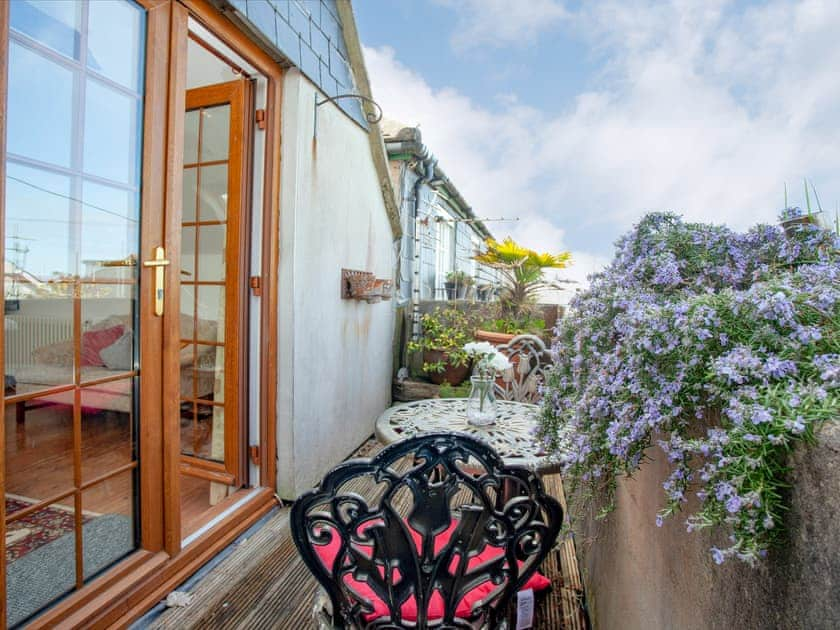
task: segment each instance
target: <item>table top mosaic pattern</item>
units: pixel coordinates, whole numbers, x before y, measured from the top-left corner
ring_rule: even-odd
[[[435,431],[455,431],[469,434],[483,440],[493,447],[508,464],[524,465],[535,470],[542,470],[553,466],[555,462],[551,461],[534,436],[539,412],[537,405],[497,399],[497,419],[495,424],[479,427],[468,424],[466,417],[467,398],[451,399],[427,399],[396,405],[386,410],[376,422],[376,438],[385,445],[421,433]]]

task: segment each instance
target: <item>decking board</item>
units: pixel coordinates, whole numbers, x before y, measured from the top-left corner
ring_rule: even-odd
[[[205,576],[192,591],[193,598],[190,606],[168,609],[149,627],[161,630],[179,630],[193,628],[256,629],[260,628],[297,629],[313,628],[312,605],[317,583],[300,558],[292,540],[289,522],[289,508],[283,508],[252,536],[242,543],[223,561]],[[547,557],[540,570],[552,581],[553,590],[538,598],[534,628],[544,630],[581,630],[586,627],[580,603],[582,590],[572,538],[567,536]],[[560,474],[544,476],[546,490],[566,507]],[[357,451],[358,455],[370,456],[380,448],[370,440]]]

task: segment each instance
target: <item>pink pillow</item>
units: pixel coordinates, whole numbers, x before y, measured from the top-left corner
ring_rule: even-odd
[[[344,576],[345,584],[361,598],[368,601],[373,605],[374,611],[364,617],[367,622],[389,615],[388,607],[364,581],[355,580],[352,575],[348,574]],[[456,607],[456,617],[466,619],[470,617],[474,606],[478,604],[497,587],[488,580],[480,584],[466,594]],[[333,562],[341,549],[341,538],[334,532],[329,544],[312,546],[326,568],[331,571]],[[468,561],[468,570],[472,570],[479,566],[496,558],[504,553],[503,548],[486,546],[481,552]],[[445,606],[442,594],[436,590],[429,601],[428,620],[433,621],[443,618]],[[536,571],[520,590],[531,589],[535,592],[547,589],[551,584],[547,577]],[[454,519],[449,528],[435,537],[434,546],[435,554],[439,553],[446,545],[457,527],[458,521]],[[402,604],[401,611],[402,617],[407,621],[417,621],[417,607],[415,597],[411,596]],[[420,534],[411,529],[412,539],[419,550],[423,539]],[[358,551],[371,557],[373,552],[362,546],[356,546]],[[394,583],[399,583],[401,576],[397,569],[392,577]],[[451,566],[454,571],[456,555]],[[385,569],[379,567],[381,575]]]
[[[100,355],[100,351],[116,342],[123,334],[125,327],[122,325],[117,325],[112,327],[84,332],[82,335],[81,350],[81,366],[106,366]]]

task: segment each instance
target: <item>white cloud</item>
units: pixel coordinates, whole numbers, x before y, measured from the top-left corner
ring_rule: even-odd
[[[438,3],[450,7],[456,12],[458,19],[451,38],[452,46],[459,50],[484,46],[525,45],[532,42],[540,33],[548,30],[564,19],[568,19],[570,15],[559,0],[446,0],[438,0]]]
[[[604,268],[610,261],[609,257],[596,255],[589,252],[572,250],[571,254],[572,264],[569,268],[557,270],[546,270],[546,279],[556,282],[560,289],[545,290],[540,297],[541,302],[548,303],[567,304],[575,292],[584,289],[588,286],[588,277]]]
[[[692,220],[723,222],[739,229],[760,221],[772,221],[782,204],[782,185],[786,180],[798,192],[803,175],[815,180],[824,204],[833,208],[840,192],[840,86],[833,74],[840,65],[840,49],[835,43],[840,27],[840,3],[828,0],[778,1],[741,10],[725,1],[655,3],[610,0],[587,4],[573,17],[575,29],[607,60],[596,89],[578,95],[573,107],[563,112],[539,111],[509,94],[487,106],[470,100],[454,88],[433,90],[423,78],[400,63],[391,48],[364,50],[375,95],[389,117],[421,126],[424,140],[480,217],[520,216],[518,224],[489,223],[494,233],[503,237],[507,231],[527,245],[542,250],[573,249],[579,264],[568,271],[580,280],[608,259],[613,238],[650,210],[676,210]],[[488,9],[484,29],[506,31],[504,16]]]

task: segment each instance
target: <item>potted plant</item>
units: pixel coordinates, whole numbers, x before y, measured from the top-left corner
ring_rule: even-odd
[[[812,209],[810,196],[807,179],[803,180],[806,206],[805,210],[798,206],[789,206],[788,201],[787,188],[785,184],[785,207],[780,213],[778,219],[780,224],[789,236],[796,232],[803,225],[807,224],[824,227],[831,230],[831,226],[824,224],[823,213],[816,190],[812,182],[811,186],[817,205],[817,210]]]
[[[465,344],[463,349],[475,362],[474,374],[470,377],[471,383],[471,389],[467,404],[467,421],[474,426],[485,426],[495,423],[497,414],[494,387],[499,374],[512,367],[508,359],[489,342],[472,342]]]
[[[447,299],[451,300],[456,299],[465,299],[468,288],[473,285],[474,280],[467,272],[459,270],[451,271],[446,274],[446,281],[444,284],[447,295]]]
[[[491,330],[479,329],[476,333],[476,338],[494,343],[505,343],[516,335],[525,332],[535,332],[542,335],[545,325],[536,311],[536,297],[540,290],[547,288],[560,288],[559,283],[545,279],[545,270],[551,268],[559,269],[567,267],[570,261],[570,252],[561,252],[556,254],[542,253],[523,247],[509,237],[500,243],[492,239],[487,240],[487,251],[473,257],[479,262],[499,271],[502,281],[498,300],[490,317],[485,319]]]
[[[460,276],[456,279],[457,297],[460,299],[464,299],[468,297],[469,292],[475,281],[473,277],[466,272],[462,271]]]
[[[476,297],[478,301],[483,302],[487,302],[491,300],[494,294],[495,287],[491,284],[487,283],[483,283],[476,286]]]
[[[434,311],[421,315],[422,334],[417,340],[409,342],[408,349],[411,353],[421,352],[423,363],[422,369],[433,383],[440,384],[445,381],[454,386],[464,381],[469,373],[470,359],[463,346],[471,340],[474,326],[474,319],[458,309],[437,307]]]
[[[517,319],[500,317],[492,315],[482,320],[480,327],[475,334],[476,339],[497,344],[506,343],[515,336],[526,333],[543,336],[546,328],[546,322],[533,310]]]

